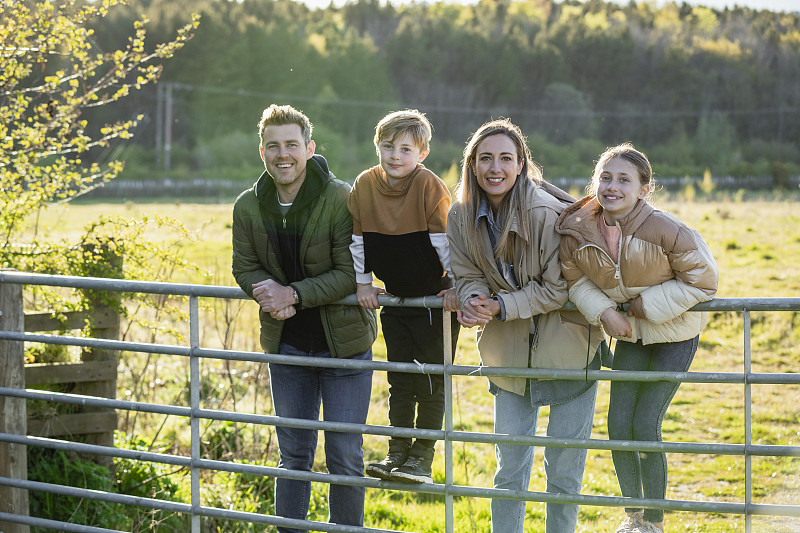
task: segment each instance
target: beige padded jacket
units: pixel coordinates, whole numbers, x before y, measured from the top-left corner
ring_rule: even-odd
[[[707,322],[707,312],[686,312],[695,305],[712,299],[718,287],[718,268],[709,248],[699,233],[682,223],[670,214],[655,209],[643,200],[639,201],[628,215],[616,223],[620,230],[619,263],[613,260],[598,225],[603,209],[593,194],[585,197],[563,211],[556,225],[556,230],[563,235],[560,247],[562,271],[569,285],[569,297],[591,324],[600,324],[600,314],[640,295],[647,320],[627,316],[633,332],[632,338],[620,337],[619,340],[633,342],[640,340],[645,344],[683,341],[697,336]]]
[[[545,184],[530,189],[526,201],[531,229],[530,241],[518,247],[514,270],[521,288],[517,289],[509,285],[492,261],[492,267],[488,272],[483,270],[467,255],[464,236],[465,228],[469,225],[474,227],[476,220],[466,220],[463,212],[457,203],[450,211],[447,226],[452,271],[454,275],[460,306],[470,298],[482,294],[502,299],[506,312],[505,321],[493,320],[477,330],[477,338],[482,364],[495,367],[572,369],[584,369],[593,357],[602,337],[601,331],[596,326],[591,328],[579,313],[558,311],[568,300],[567,284],[561,273],[558,255],[560,237],[553,229],[560,211],[566,206],[543,188],[552,186]],[[491,377],[491,381],[502,388],[520,395],[524,394],[527,380],[523,378]],[[484,254],[494,257],[488,233],[482,230]],[[532,351],[530,340],[532,333],[536,339]],[[538,315],[538,332],[533,318]],[[515,238],[522,239],[515,232]]]

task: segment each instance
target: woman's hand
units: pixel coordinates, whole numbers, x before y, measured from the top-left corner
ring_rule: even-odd
[[[500,304],[496,300],[489,298],[483,294],[478,295],[478,296],[471,298],[464,304],[459,321],[464,327],[470,328],[479,325],[484,325],[491,321],[500,311]]]
[[[606,332],[613,337],[623,337],[632,338],[632,329],[630,324],[626,318],[614,308],[607,308],[602,314],[600,318]]]
[[[385,289],[377,287],[371,284],[364,284],[358,283],[356,294],[358,303],[363,307],[369,309],[378,309],[379,305],[377,297],[378,294],[386,294]]]

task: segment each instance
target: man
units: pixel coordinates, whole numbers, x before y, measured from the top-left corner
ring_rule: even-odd
[[[314,154],[315,145],[311,138],[312,124],[300,110],[273,104],[265,110],[259,123],[260,153],[266,169],[254,186],[237,197],[233,212],[233,273],[240,287],[260,305],[261,345],[266,352],[326,359],[331,358],[370,360],[377,329],[374,311],[355,306],[331,304],[356,290],[354,268],[349,249],[353,223],[347,207],[350,186],[334,178],[322,156]],[[269,367],[274,410],[277,416],[318,420],[321,402],[325,421],[365,424],[369,405],[372,371],[271,363]],[[362,434],[325,431],[325,451],[329,473],[363,477]],[[316,430],[277,427],[281,468],[311,471],[317,442]],[[363,525],[364,487],[331,485],[329,492],[329,520],[338,524]],[[275,514],[300,520],[307,516],[311,482],[277,478],[275,493]],[[301,530],[278,527],[280,533],[293,533]]]

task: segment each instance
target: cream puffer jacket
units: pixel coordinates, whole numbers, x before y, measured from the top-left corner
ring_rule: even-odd
[[[487,273],[467,255],[464,236],[466,225],[475,226],[476,220],[467,220],[458,203],[451,208],[448,219],[447,230],[451,259],[451,268],[455,278],[459,303],[462,307],[467,299],[482,294],[502,299],[506,312],[505,321],[493,320],[478,329],[477,338],[482,364],[497,367],[571,369],[583,369],[590,363],[602,338],[601,329],[590,326],[578,312],[558,312],[568,299],[568,286],[561,273],[558,255],[560,237],[553,229],[559,213],[573,198],[544,181],[541,186],[531,187],[526,198],[530,223],[530,240],[517,248],[514,271],[521,288],[510,286],[491,260],[492,267]],[[492,382],[502,388],[520,395],[524,394],[527,382],[525,378],[491,377]],[[482,231],[483,248],[487,257],[494,256],[487,231]],[[556,199],[552,194],[563,195],[563,201]],[[522,240],[515,231],[514,238]],[[532,347],[531,334],[535,340]]]
[[[556,224],[556,230],[563,235],[560,247],[562,271],[569,285],[569,297],[591,324],[600,324],[600,314],[640,295],[646,319],[626,316],[632,327],[632,338],[620,337],[619,340],[633,342],[640,340],[645,344],[683,341],[697,336],[708,321],[707,312],[687,312],[693,305],[713,299],[718,287],[718,268],[709,248],[699,233],[679,221],[670,214],[655,209],[640,199],[630,213],[616,224],[621,231],[619,264],[612,258],[599,227],[602,208],[595,196],[591,195],[583,198],[563,211]]]

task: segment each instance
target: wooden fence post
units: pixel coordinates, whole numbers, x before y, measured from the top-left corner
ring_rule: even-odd
[[[121,299],[119,293],[88,290],[86,294],[89,302],[89,314],[90,336],[94,338],[120,340],[120,318],[115,307],[120,305]],[[92,348],[83,350],[81,359],[85,362],[104,362],[114,369],[113,378],[105,381],[97,381],[89,383],[81,383],[76,386],[76,393],[112,399],[116,399],[116,373],[118,356],[117,351]],[[89,276],[112,278],[119,278],[122,274],[122,257],[113,249],[106,244],[88,250],[93,260],[88,264],[87,272]],[[86,443],[114,447],[114,436],[112,431],[86,435]],[[105,408],[87,408],[87,412],[96,411],[116,414],[116,410]],[[102,464],[111,463],[111,458],[99,457],[95,460]],[[101,323],[105,323],[101,328],[97,325]]]
[[[24,341],[0,340],[0,386],[11,388],[25,389],[24,352]],[[5,331],[24,332],[24,314],[22,294],[22,286],[17,284],[0,284],[0,329]],[[26,399],[0,396],[0,432],[12,434],[27,435]],[[0,443],[0,476],[24,480],[27,480],[27,446],[8,443]],[[27,516],[29,513],[28,490],[0,486],[0,511]],[[27,525],[4,522],[0,522],[0,530],[4,533],[28,533],[30,529]]]

